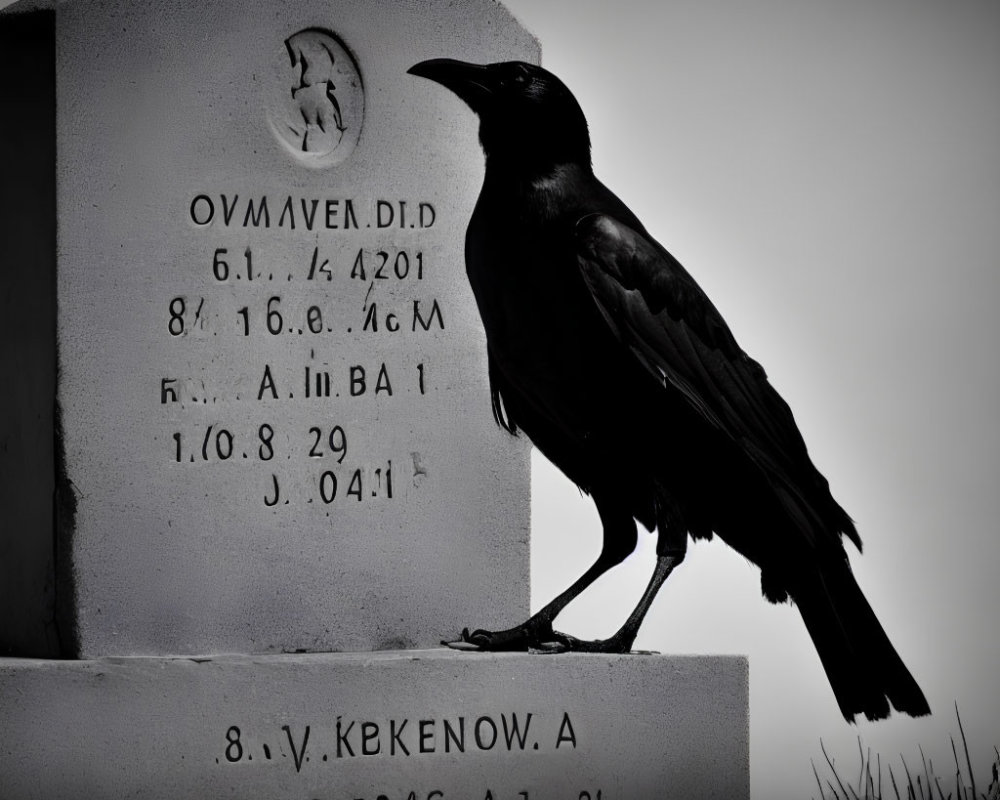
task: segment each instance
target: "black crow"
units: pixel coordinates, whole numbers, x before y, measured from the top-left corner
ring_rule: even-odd
[[[603,548],[597,560],[573,585],[520,626],[500,631],[465,631],[458,645],[485,650],[548,649],[619,653],[629,651],[644,616],[663,581],[684,558],[688,539],[718,536],[761,568],[762,594],[773,603],[792,599],[802,614],[844,716],[886,717],[890,706],[914,716],[930,713],[925,697],[892,646],[853,577],[842,540],[845,535],[860,549],[861,542],[851,519],[831,495],[826,480],[812,463],[788,406],[769,383],[763,368],[740,348],[722,317],[688,272],[647,231],[631,211],[593,175],[587,122],[578,103],[560,79],[538,66],[520,62],[480,65],[434,58],[408,70],[454,91],[478,116],[486,166],[484,184],[466,233],[466,268],[486,332],[493,415],[512,434],[521,429],[545,455],[594,500],[603,525]],[[587,642],[553,631],[552,620],[580,592],[633,551],[637,541],[636,521],[657,534],[657,564],[647,590],[621,629],[607,640]]]

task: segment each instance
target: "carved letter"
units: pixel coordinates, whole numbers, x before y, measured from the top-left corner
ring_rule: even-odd
[[[350,277],[354,279],[366,280],[366,275],[364,267],[363,250],[359,250],[353,265]]]
[[[356,229],[359,227],[357,221],[354,210],[352,200],[346,198],[345,203],[345,222],[344,229],[348,229],[352,227]]]
[[[336,217],[339,212],[339,200],[330,200],[328,199],[325,204],[326,214],[326,227],[329,229],[336,229],[339,227],[336,222]]]
[[[336,724],[337,754],[338,759],[342,757],[342,744],[352,758],[355,754],[347,738],[355,723],[353,720],[346,728],[342,730],[341,718],[338,716]]]
[[[454,741],[457,749],[460,753],[465,751],[465,740],[464,717],[459,717],[458,721],[459,727],[457,736],[447,719],[444,720],[445,736],[445,752],[450,752],[450,741]]]
[[[425,322],[420,313],[420,300],[414,300],[413,309],[413,317],[411,331],[416,331],[418,323],[424,331],[429,331],[432,324],[436,316],[440,330],[444,330],[444,324],[442,314],[437,300],[435,298],[429,316]]]
[[[259,227],[263,218],[265,228],[270,228],[270,219],[267,201],[267,196],[260,197],[259,207],[255,209],[253,198],[249,199],[243,223],[243,227],[247,227],[252,221],[253,227]]]
[[[207,195],[202,194],[196,196],[192,201],[190,208],[190,215],[192,220],[196,225],[203,226],[210,224],[214,216],[214,205],[211,200]],[[206,207],[201,215],[199,215],[197,207],[200,201]]]
[[[400,737],[407,723],[405,718],[397,730],[395,720],[390,720],[390,755],[396,755],[396,745],[398,744],[400,749],[407,756],[411,755],[405,744]]]
[[[564,741],[569,743],[575,750],[576,746],[576,737],[568,712],[564,712],[563,719],[560,728],[558,738],[556,745],[556,750],[560,747]]]
[[[280,491],[277,476],[272,474],[274,492],[274,496],[272,500],[269,500],[265,495],[264,501],[266,507],[273,507],[277,505],[280,497]]]
[[[266,364],[265,367],[265,371],[260,386],[258,394],[258,400],[261,400],[266,389],[270,391],[273,399],[278,399],[278,395],[273,377],[271,373],[270,366]]]
[[[350,395],[354,397],[364,394],[366,390],[365,371],[362,366],[352,366],[350,369]]]
[[[434,720],[421,720],[418,724],[419,730],[419,749],[421,753],[431,753],[435,752],[433,741],[434,735]],[[430,740],[430,747],[424,744]]]
[[[229,226],[239,198],[238,195],[233,196],[231,206],[227,201],[227,197],[223,194],[221,198],[223,209],[223,217],[225,226]]]
[[[382,228],[390,226],[394,218],[394,210],[390,202],[382,200],[377,200],[377,227]],[[382,215],[384,211],[387,216]]]
[[[524,749],[528,731],[533,713],[529,712],[525,721],[523,734],[520,733],[518,720],[516,712],[511,715],[511,724],[509,729],[506,715],[501,714],[503,729],[508,750],[512,750],[512,744],[516,738],[520,750]]]
[[[392,396],[392,389],[386,366],[383,362],[379,371],[375,388],[374,393],[376,395],[384,391],[390,396]]]
[[[176,379],[166,378],[161,379],[161,404],[167,404],[169,395],[169,402],[177,402],[178,399],[176,390],[169,385],[176,383]]]
[[[284,725],[281,729],[285,732],[293,757],[293,759],[297,773],[300,772],[309,737],[310,730],[310,726],[306,725],[301,747],[297,750],[290,729],[289,725]]]
[[[307,209],[306,200],[303,198],[301,202],[302,209],[306,224],[307,229],[311,231],[312,230],[319,201],[317,199],[313,199],[311,212]]]
[[[295,227],[294,210],[291,196],[288,196],[284,205],[279,219],[278,226],[283,228],[286,215],[290,221],[290,227],[293,231]]]
[[[487,716],[483,716],[478,719],[475,725],[475,737],[477,746],[482,750],[488,750],[492,749],[496,742],[498,737],[498,730],[495,724],[491,718]],[[482,735],[482,731],[485,722],[488,727],[491,735],[487,744]]]
[[[436,214],[435,210],[431,204],[422,201],[419,205],[419,212],[420,228],[430,228],[434,223],[436,218]],[[425,216],[425,212],[427,212],[427,216]],[[426,219],[428,215],[430,219]]]
[[[377,723],[369,722],[365,722],[361,724],[362,740],[362,755],[375,755],[379,753],[381,749],[381,744],[379,740],[379,727]],[[369,750],[369,743],[375,739],[376,745],[374,750]]]

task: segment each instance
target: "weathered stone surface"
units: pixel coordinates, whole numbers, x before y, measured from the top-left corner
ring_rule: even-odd
[[[75,513],[62,516],[72,580],[59,587],[77,650],[83,656],[381,649],[426,646],[468,624],[510,625],[528,612],[528,449],[497,429],[490,416],[484,340],[464,274],[463,233],[481,182],[482,161],[471,119],[455,99],[405,72],[414,62],[443,55],[473,60],[539,59],[538,44],[492,0],[397,2],[392,0],[118,1],[97,3],[60,2],[56,11],[58,352],[65,466],[61,489],[75,498]],[[50,542],[51,531],[24,533]]]
[[[93,797],[306,799],[475,800],[656,798],[661,799],[748,798],[748,671],[745,657],[468,655],[438,650],[346,655],[228,656],[206,659],[108,659],[82,662],[0,661],[0,704],[3,734],[0,749],[0,795],[8,799]]]

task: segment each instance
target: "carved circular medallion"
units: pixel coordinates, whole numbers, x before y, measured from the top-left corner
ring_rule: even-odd
[[[318,28],[306,28],[286,38],[280,58],[282,66],[268,111],[269,126],[282,147],[298,161],[309,166],[328,167],[341,163],[349,157],[358,141],[364,118],[364,92],[360,73],[351,54],[334,33]]]

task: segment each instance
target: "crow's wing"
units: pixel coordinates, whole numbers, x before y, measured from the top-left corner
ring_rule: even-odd
[[[830,496],[827,482],[812,464],[789,407],[769,383],[763,368],[740,348],[719,312],[684,268],[654,240],[607,214],[589,214],[580,219],[575,227],[578,263],[598,308],[613,332],[655,379],[678,390],[707,422],[726,433],[767,476],[774,487],[807,530],[843,531],[860,547],[860,541],[849,518]]]

